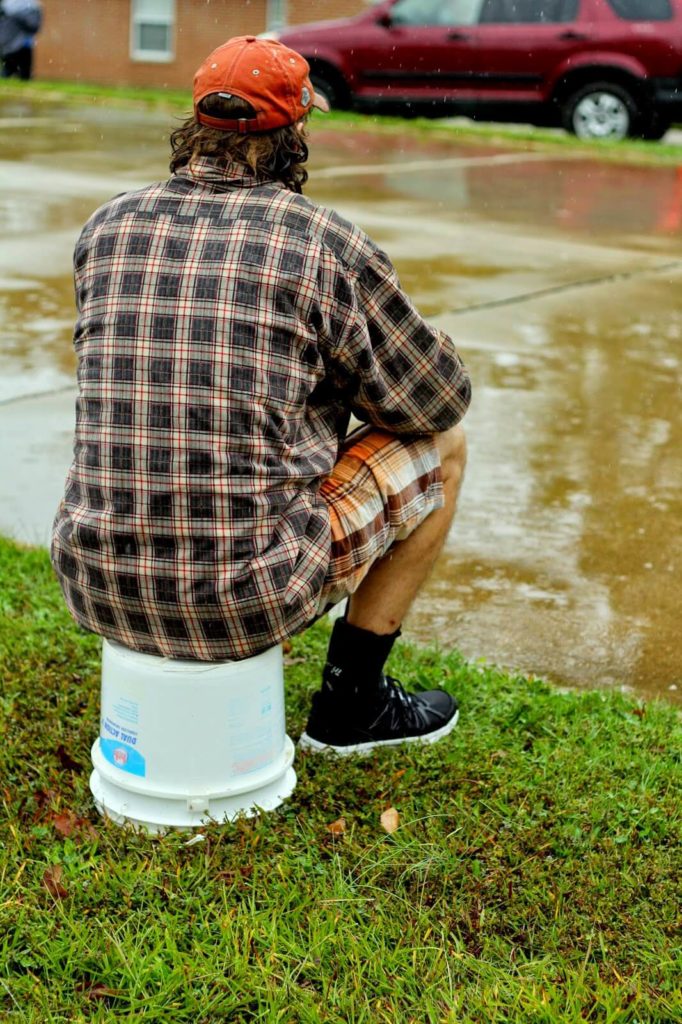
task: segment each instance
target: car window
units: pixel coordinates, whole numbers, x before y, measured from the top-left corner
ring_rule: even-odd
[[[498,23],[563,23],[575,20],[578,12],[579,0],[484,0],[480,19],[481,23],[489,24]]]
[[[480,12],[485,0],[397,0],[390,12],[392,23],[397,25],[418,26],[440,26],[473,25],[479,21]]]
[[[609,4],[618,16],[627,20],[658,21],[663,21],[672,19],[673,14],[670,0],[609,0]]]

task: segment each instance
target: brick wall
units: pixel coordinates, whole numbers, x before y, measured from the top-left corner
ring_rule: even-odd
[[[213,48],[233,35],[257,34],[265,30],[267,18],[267,0],[252,0],[236,3],[232,0],[176,0],[175,59],[169,62],[152,62],[133,60],[130,55],[130,22],[131,0],[43,0],[45,16],[44,28],[37,40],[35,62],[36,78],[146,87],[189,88],[196,67]],[[328,0],[311,3],[303,0],[288,0],[287,20],[290,24],[354,14],[365,8],[363,0],[334,3]]]
[[[345,0],[345,2],[332,2],[332,0],[316,0],[312,2],[308,0],[288,0],[287,7],[287,19],[289,25],[296,25],[311,21],[315,21],[336,18],[350,17],[363,11],[367,8],[367,3],[362,0]]]

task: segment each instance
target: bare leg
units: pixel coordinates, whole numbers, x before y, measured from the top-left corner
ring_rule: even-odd
[[[466,439],[462,427],[458,426],[436,437],[441,456],[445,503],[443,508],[431,513],[408,538],[393,545],[384,557],[374,564],[350,600],[347,619],[350,624],[380,635],[392,634],[398,629],[422,585],[428,577],[443,546],[453,519],[466,461]]]
[[[401,623],[419,589],[429,574],[446,537],[453,518],[466,459],[466,444],[463,430],[459,427],[437,436],[443,476],[445,504],[443,508],[430,514],[408,538],[393,545],[384,557],[373,565],[351,599],[347,615],[334,623],[320,689],[313,697],[311,712],[300,742],[306,748],[314,750],[334,750],[338,753],[364,752],[385,744],[414,741],[435,742],[449,734],[457,723],[459,711],[456,700],[442,687],[412,695],[383,671]]]

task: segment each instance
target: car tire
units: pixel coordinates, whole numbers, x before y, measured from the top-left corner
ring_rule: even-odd
[[[340,93],[339,89],[330,76],[326,76],[320,72],[312,71],[310,77],[311,82],[316,95],[323,95],[327,100],[331,109],[340,107]]]
[[[594,139],[620,141],[628,137],[637,135],[641,114],[633,94],[619,84],[605,81],[598,81],[583,86],[568,96],[562,106],[562,121],[565,129],[582,139]]]

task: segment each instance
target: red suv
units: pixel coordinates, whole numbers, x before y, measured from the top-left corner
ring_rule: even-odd
[[[275,36],[304,55],[311,64],[314,85],[337,107],[381,108],[386,111],[436,116],[458,113],[485,120],[529,121],[540,125],[561,125],[583,138],[661,137],[676,118],[682,120],[682,0],[389,0],[354,18],[303,25],[279,32]]]

